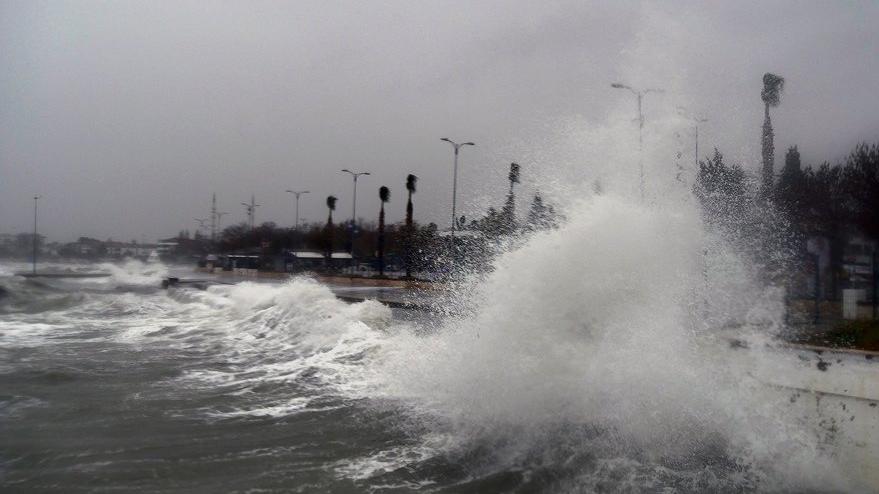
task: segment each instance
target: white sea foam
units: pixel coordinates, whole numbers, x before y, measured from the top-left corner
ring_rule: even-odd
[[[473,476],[550,464],[575,469],[570,480],[580,486],[599,485],[605,476],[626,479],[634,489],[675,476],[679,485],[797,489],[856,490],[858,479],[843,480],[835,444],[820,441],[818,426],[791,413],[784,396],[751,377],[755,360],[731,353],[717,326],[708,327],[706,320],[726,321],[764,335],[781,316],[777,303],[761,303],[760,287],[735,253],[705,234],[697,213],[688,207],[648,207],[612,194],[587,198],[566,208],[567,220],[560,229],[536,234],[498,258],[493,273],[465,288],[472,312],[449,318],[431,333],[391,321],[391,310],[373,301],[350,305],[337,299],[327,287],[303,277],[281,284],[244,283],[146,294],[88,293],[75,305],[39,314],[13,314],[0,323],[3,344],[36,345],[81,332],[85,341],[113,340],[128,345],[151,345],[204,355],[222,365],[195,367],[169,379],[168,386],[218,390],[237,398],[234,405],[202,410],[206,420],[283,417],[368,401],[410,414],[412,442],[338,464],[337,474],[363,480],[436,457],[462,457],[475,448],[490,445],[491,461],[483,459]],[[702,269],[706,242],[727,261],[706,278]],[[119,279],[151,279],[131,265]],[[722,289],[703,290],[720,272]],[[671,468],[683,458],[695,467]],[[730,303],[725,299],[741,293],[743,301]],[[727,467],[715,467],[712,458],[721,458]]]
[[[379,451],[364,457],[340,462],[335,466],[335,470],[340,476],[356,480],[362,480],[371,478],[419,463],[431,458],[436,454],[437,448],[426,443],[421,445],[397,447]],[[415,485],[410,484],[390,486],[386,487],[406,487],[410,488],[417,487],[423,487],[431,484],[429,481]]]
[[[173,332],[159,337],[172,338],[179,344],[206,346],[213,352],[223,355],[227,365],[222,369],[197,369],[188,372],[178,380],[186,386],[222,386],[238,393],[265,385],[296,385],[297,392],[320,396],[358,396],[366,384],[360,377],[364,355],[376,346],[390,320],[390,309],[374,301],[350,304],[338,300],[327,287],[309,279],[298,278],[283,284],[245,283],[215,286],[203,292],[185,290],[170,293],[173,300],[197,312],[198,316],[178,325]],[[246,407],[210,413],[215,417],[256,416],[277,416],[298,413],[311,404],[311,397],[254,396]]]
[[[550,464],[575,470],[565,489],[597,489],[610,477],[621,490],[673,484],[694,490],[737,489],[858,491],[868,483],[845,468],[852,445],[828,437],[820,421],[844,419],[829,407],[821,408],[822,417],[804,416],[788,402],[789,396],[752,377],[763,356],[756,344],[746,358],[729,350],[724,333],[734,326],[753,342],[764,344],[783,326],[782,294],[761,284],[755,269],[726,240],[705,230],[696,206],[679,184],[674,194],[644,202],[616,191],[561,203],[566,219],[559,229],[535,234],[515,243],[495,261],[493,273],[462,287],[468,310],[450,317],[433,332],[392,322],[390,309],[375,302],[348,304],[338,300],[328,288],[304,277],[281,284],[244,283],[212,286],[207,291],[177,290],[152,294],[110,293],[87,295],[76,305],[36,315],[16,314],[0,320],[0,343],[35,346],[75,331],[129,345],[151,345],[210,356],[219,365],[197,367],[168,379],[171,386],[217,389],[240,399],[235,406],[202,411],[209,420],[281,417],[366,401],[410,414],[414,445],[389,447],[336,465],[336,473],[359,481],[437,457],[466,457],[467,452],[488,445],[492,457],[473,469],[483,474]],[[168,272],[161,266],[130,262],[122,266],[106,265],[112,284],[153,285]]]
[[[167,266],[160,262],[148,263],[133,259],[128,259],[120,264],[112,263],[101,263],[98,268],[111,274],[107,284],[118,285],[135,285],[158,286],[163,278],[167,277],[169,271]]]
[[[776,304],[715,303],[715,298],[735,295],[725,290],[704,293],[697,289],[706,283],[701,269],[706,239],[696,210],[646,207],[619,197],[599,195],[568,209],[568,222],[559,229],[534,236],[520,248],[505,254],[496,262],[496,270],[474,290],[478,308],[474,315],[451,320],[440,332],[424,337],[401,334],[386,341],[373,378],[385,396],[405,400],[422,413],[444,417],[453,434],[474,438],[516,437],[498,455],[522,459],[542,448],[552,448],[551,431],[588,423],[614,439],[585,446],[597,454],[668,461],[674,458],[709,458],[715,454],[738,464],[764,487],[850,489],[832,455],[822,450],[816,433],[782,406],[784,397],[754,382],[729,354],[721,332],[704,328],[705,310],[717,320],[733,320],[756,331],[766,331],[763,320],[782,320]],[[748,285],[748,274],[731,269],[723,275],[741,277],[727,286]],[[761,297],[743,293],[747,301]]]

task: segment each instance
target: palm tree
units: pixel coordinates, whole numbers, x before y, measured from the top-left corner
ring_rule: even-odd
[[[771,193],[773,183],[774,167],[774,133],[772,127],[769,111],[769,107],[777,107],[780,102],[780,95],[783,89],[784,83],[784,78],[767,72],[763,77],[763,81],[764,85],[761,94],[762,99],[765,105],[765,116],[762,134],[762,156],[763,160],[762,181],[762,191],[765,198]]]
[[[331,195],[326,198],[326,203],[329,213],[327,223],[325,229],[325,250],[324,255],[326,264],[329,266],[331,262],[333,248],[334,238],[333,213],[336,207],[337,198]]]
[[[413,174],[408,174],[406,180],[406,188],[408,192],[408,199],[406,209],[405,229],[406,257],[405,261],[406,267],[406,277],[411,278],[412,273],[413,255],[414,231],[412,195],[416,192],[416,188],[418,177]]]
[[[379,275],[384,276],[384,257],[385,229],[385,215],[384,204],[390,200],[390,192],[389,188],[385,186],[381,186],[379,190],[379,196],[381,203],[378,231],[378,247],[379,269]]]
[[[503,209],[503,219],[504,223],[503,228],[506,233],[512,233],[515,229],[515,207],[514,184],[519,183],[520,167],[517,163],[511,163],[508,178],[510,184],[510,188],[506,203]]]

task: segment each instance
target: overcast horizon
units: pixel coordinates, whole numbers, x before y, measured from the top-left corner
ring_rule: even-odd
[[[487,204],[501,205],[507,168],[512,160],[523,164],[523,205],[550,164],[581,159],[563,150],[571,125],[598,126],[635,115],[632,94],[610,88],[612,82],[667,89],[665,95],[645,100],[647,122],[671,113],[681,103],[710,120],[700,128],[700,157],[715,148],[752,171],[758,166],[763,108],[759,95],[765,71],[787,78],[780,106],[773,110],[777,172],[788,147],[797,144],[804,165],[840,162],[858,142],[879,142],[879,30],[879,3],[755,2],[703,6],[700,2],[670,2],[665,4],[554,2],[338,2],[44,2],[0,1],[0,234],[31,231],[34,194],[40,194],[40,231],[52,240],[69,241],[81,236],[150,242],[196,226],[194,218],[208,218],[211,194],[216,192],[224,226],[245,220],[244,202],[256,195],[258,223],[294,224],[294,199],[287,189],[308,189],[300,215],[307,221],[324,221],[326,195],[338,196],[337,221],[350,218],[352,183],[342,168],[372,172],[358,183],[358,218],[375,219],[380,184],[391,187],[388,221],[401,221],[405,208],[404,179],[409,172],[419,176],[415,219],[447,226],[451,188],[452,149],[440,137],[477,142],[462,152],[459,211],[481,213]],[[624,137],[637,146],[637,128],[627,121],[632,133]]]

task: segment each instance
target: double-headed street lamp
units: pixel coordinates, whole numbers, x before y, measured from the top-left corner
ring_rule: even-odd
[[[370,172],[356,172],[346,169],[342,169],[341,172],[350,174],[353,178],[353,190],[352,213],[351,243],[352,272],[355,260],[355,247],[356,225],[356,207],[357,187],[357,183],[359,176],[370,175]]]
[[[285,192],[295,194],[296,204],[296,210],[295,229],[298,233],[299,227],[299,210],[300,196],[311,192],[307,190],[301,191],[288,190]]]
[[[627,85],[620,83],[612,83],[611,87],[619,89],[626,89],[633,93],[637,97],[639,132],[639,185],[641,198],[644,199],[644,174],[643,151],[643,138],[644,116],[642,110],[642,101],[644,96],[649,93],[664,93],[663,89],[652,89],[637,90]]]
[[[454,237],[457,223],[456,210],[456,193],[457,175],[458,163],[459,149],[464,146],[475,146],[475,143],[471,142],[457,143],[447,138],[441,138],[441,140],[449,143],[453,146],[454,150],[453,186],[452,205],[452,226],[451,235],[454,243]]]
[[[249,204],[242,202],[241,205],[245,206],[250,224],[251,230],[254,230],[255,226],[255,211],[257,207],[261,206],[255,203],[255,197],[256,196],[252,195],[251,200]]]

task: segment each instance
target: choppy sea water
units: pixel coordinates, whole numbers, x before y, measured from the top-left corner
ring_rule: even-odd
[[[493,274],[446,303],[461,308],[438,314],[394,311],[376,302],[345,303],[327,287],[305,277],[274,285],[246,282],[200,290],[159,290],[165,266],[136,263],[99,267],[113,271],[108,279],[36,281],[14,276],[17,265],[2,265],[0,312],[0,486],[4,492],[608,492],[857,492],[876,487],[845,466],[850,445],[835,434],[848,415],[814,417],[804,412],[816,406],[752,379],[753,364],[719,351],[715,336],[692,323],[703,318],[679,300],[691,295],[686,246],[687,225],[663,216],[639,219],[644,213],[613,203],[597,206],[570,230],[544,235],[504,257]],[[681,253],[654,264],[639,262],[656,246]],[[579,263],[536,262],[534,252],[549,250]],[[615,231],[621,218],[637,228]],[[651,238],[649,247],[629,231]]]

